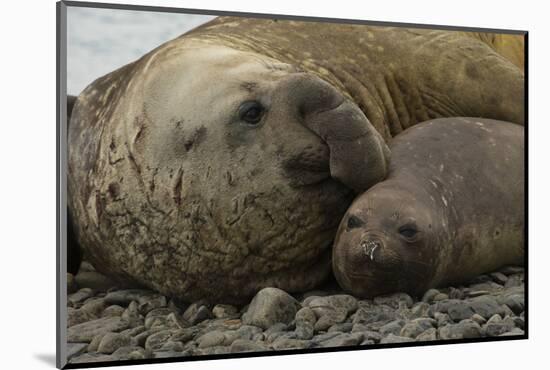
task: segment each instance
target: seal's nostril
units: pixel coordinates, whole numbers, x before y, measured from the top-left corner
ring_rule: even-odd
[[[371,261],[375,261],[375,256],[374,254],[376,250],[380,247],[381,247],[381,242],[379,241],[369,240],[367,241],[363,241],[359,244],[362,248],[364,253],[368,256]]]

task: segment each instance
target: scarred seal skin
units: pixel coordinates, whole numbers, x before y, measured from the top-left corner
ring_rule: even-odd
[[[479,274],[491,271],[508,264],[523,265],[524,254],[524,131],[522,126],[500,121],[474,118],[448,118],[426,121],[397,136],[391,144],[392,156],[388,178],[374,186],[355,200],[340,224],[333,250],[333,267],[337,280],[343,288],[359,296],[366,297],[401,291],[419,295],[429,288],[465,281]]]
[[[479,39],[452,32],[322,23],[221,17],[155,49],[138,60],[96,80],[80,94],[72,112],[68,141],[68,204],[78,242],[97,269],[124,282],[137,283],[185,301],[204,299],[219,302],[243,302],[264,286],[275,286],[293,293],[313,288],[331,273],[331,246],[339,223],[356,192],[364,191],[387,175],[389,152],[386,141],[406,128],[430,118],[461,115],[482,116],[523,123],[523,71]]]

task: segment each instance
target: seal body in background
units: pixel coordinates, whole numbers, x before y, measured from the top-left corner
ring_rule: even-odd
[[[431,118],[461,115],[482,116],[523,123],[523,71],[481,40],[456,32],[248,18],[220,17],[155,49],[138,60],[94,81],[79,95],[70,119],[68,164],[69,209],[79,244],[97,269],[124,282],[140,284],[185,301],[202,299],[241,303],[263,287],[274,286],[293,293],[313,288],[331,273],[331,245],[341,219],[354,196],[386,177],[389,152],[385,142],[406,128]]]
[[[344,289],[364,298],[399,291],[420,294],[429,288],[464,282],[480,274],[492,271],[506,265],[524,265],[524,131],[522,126],[500,121],[475,118],[446,118],[424,122],[397,136],[391,144],[392,156],[388,178],[374,186],[354,201],[341,223],[333,249],[333,267],[337,280]]]

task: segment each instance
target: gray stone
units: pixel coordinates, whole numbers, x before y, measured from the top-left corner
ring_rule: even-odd
[[[191,325],[195,325],[200,322],[213,317],[211,312],[208,307],[201,303],[193,303],[187,308],[183,314],[183,319]]]
[[[314,326],[314,332],[326,331],[332,326],[338,323],[343,323],[346,319],[346,315],[345,311],[341,310],[336,310],[319,317]]]
[[[181,352],[184,350],[184,346],[183,346],[182,342],[169,340],[163,344],[159,350],[160,351],[166,351]]]
[[[243,314],[242,319],[243,323],[260,327],[264,329],[268,328],[276,323],[280,322],[288,324],[293,320],[300,305],[294,298],[282,290],[275,288],[264,288],[258,292],[251,302],[247,311]]]
[[[116,285],[116,282],[110,278],[104,275],[94,271],[80,271],[75,277],[75,281],[79,287],[84,288],[90,288],[97,291],[106,291]]]
[[[385,311],[378,309],[366,309],[360,308],[362,309],[358,309],[353,318],[352,323],[355,324],[359,323],[363,324],[382,323],[382,325],[395,319],[396,315],[395,311]]]
[[[87,348],[87,352],[97,352],[99,345],[103,337],[106,333],[102,334],[100,334],[93,337]]]
[[[437,340],[437,329],[435,328],[430,328],[428,329],[416,336],[416,341],[432,341]]]
[[[327,333],[319,334],[313,337],[311,341],[313,343],[319,343],[333,338],[341,334],[342,333],[332,332],[328,333],[327,331]]]
[[[439,337],[444,340],[451,339],[476,338],[479,338],[481,335],[481,328],[478,323],[470,319],[466,319],[456,324],[448,324],[444,326],[439,328]]]
[[[472,308],[474,312],[487,319],[488,319],[495,314],[503,315],[504,313],[502,308],[494,298],[490,296],[482,296],[471,299],[469,303],[470,307]]]
[[[486,319],[478,314],[473,314],[475,315],[472,315],[471,319],[476,322],[480,325],[482,325],[486,323],[487,321]]]
[[[298,339],[311,339],[314,334],[314,326],[317,320],[315,313],[311,309],[307,307],[302,307],[296,314],[295,319],[296,327],[295,332]]]
[[[106,306],[105,302],[103,298],[90,298],[81,306],[80,310],[88,315],[88,317],[95,319],[100,317],[106,307]]]
[[[68,328],[67,337],[67,342],[85,342],[89,343],[96,335],[111,332],[119,332],[127,328],[128,328],[128,322],[118,317],[106,317],[82,323]]]
[[[146,330],[140,333],[133,336],[132,339],[133,343],[139,346],[145,347],[145,343],[148,337],[152,334],[154,333],[150,332],[152,331]]]
[[[443,293],[440,293],[433,297],[433,300],[434,302],[441,301],[449,299],[449,296],[447,294]]]
[[[465,294],[468,298],[473,298],[482,296],[491,294],[490,293],[490,291],[484,290],[467,290]]]
[[[241,339],[237,339],[231,344],[230,349],[231,353],[254,352],[259,351],[267,351],[268,347],[264,344],[260,342],[255,342],[251,340]]]
[[[119,333],[106,333],[101,340],[98,346],[97,352],[105,354],[110,354],[116,351],[118,348],[130,345],[131,344],[131,340],[130,336]]]
[[[174,332],[173,330],[162,330],[148,336],[145,342],[145,349],[151,350],[152,351],[159,350],[165,342],[167,342],[171,337]]]
[[[214,317],[219,318],[232,318],[239,317],[238,309],[234,306],[225,304],[218,304],[212,309],[212,313]]]
[[[486,282],[477,284],[470,285],[470,287],[469,287],[471,291],[488,291],[492,293],[494,293],[502,290],[502,286],[496,283],[491,280],[491,281]]]
[[[137,302],[133,301],[132,300],[124,312],[122,313],[121,318],[129,323],[130,326],[135,327],[133,326],[138,326],[143,324],[143,317],[140,315]]]
[[[83,289],[79,289],[77,292],[68,295],[68,302],[69,302],[74,305],[80,303],[93,296],[94,294],[93,290],[89,288],[81,288]]]
[[[406,324],[403,320],[395,320],[393,321],[388,323],[380,327],[379,331],[382,336],[386,336],[390,334],[394,334],[394,335],[398,336],[401,331],[402,327]]]
[[[198,338],[197,339],[198,346],[199,348],[203,348],[217,346],[224,345],[225,337],[224,333],[219,331],[212,331],[205,334]]]
[[[519,328],[515,328],[510,331],[499,335],[500,336],[523,336],[525,331]]]
[[[452,322],[452,321],[448,314],[439,312],[436,312],[434,315],[434,319],[437,320],[437,326],[440,327],[444,326],[447,324]]]
[[[174,331],[173,334],[170,339],[174,341],[179,341],[185,343],[193,339],[198,333],[198,328],[194,327],[189,327],[191,328],[186,328]]]
[[[448,307],[447,312],[447,313],[452,320],[457,322],[462,320],[471,318],[474,313],[475,313],[471,306],[468,303],[464,302],[460,302],[456,304]]]
[[[504,274],[500,272],[495,272],[490,274],[491,278],[497,283],[501,285],[504,285],[508,279],[508,277]]]
[[[428,303],[432,303],[435,296],[439,294],[440,293],[439,290],[435,289],[429,289],[429,290],[425,292],[422,298],[422,302]]]
[[[249,339],[253,337],[255,335],[262,332],[262,328],[252,325],[242,325],[237,331],[238,334],[241,339]]]
[[[451,299],[462,299],[464,298],[464,294],[462,290],[451,287],[449,291],[448,297]]]
[[[522,293],[518,294],[508,294],[499,299],[499,303],[506,305],[509,308],[517,315],[524,311],[524,295],[525,294]]]
[[[395,309],[409,308],[412,307],[414,301],[408,294],[404,293],[395,293],[395,294],[380,296],[374,298],[374,303],[378,305],[386,305]]]
[[[354,324],[349,322],[344,322],[346,323],[342,323],[336,324],[332,326],[328,329],[328,332],[339,332],[344,333],[351,332],[351,331],[354,326]]]
[[[410,313],[410,317],[411,319],[423,317],[427,317],[429,314],[428,315],[430,305],[428,303],[424,302],[418,302],[412,306]]]
[[[309,301],[307,306],[313,310],[318,317],[330,314],[335,311],[345,312],[345,316],[349,315],[357,310],[357,299],[349,295],[342,294],[340,295],[334,295],[323,297],[319,297]]]
[[[108,355],[97,353],[83,353],[83,354],[75,356],[74,357],[70,359],[70,363],[77,364],[82,363],[105,362],[113,361],[117,361],[118,359],[116,356],[112,355]]]
[[[414,340],[412,339],[407,337],[403,337],[392,334],[389,334],[389,335],[381,339],[380,343],[383,344],[398,343],[402,343],[411,342]]]
[[[271,345],[272,348],[276,350],[293,349],[298,349],[309,348],[311,343],[307,340],[294,339],[281,337],[275,340]]]
[[[105,308],[102,314],[102,317],[112,317],[121,316],[125,310],[125,308],[121,306],[117,305],[112,305]]]
[[[126,306],[130,304],[130,302],[134,301],[138,302],[141,297],[156,294],[150,290],[136,289],[126,289],[124,290],[118,290],[108,293],[105,297],[105,302],[110,305],[115,305]]]
[[[193,354],[196,355],[212,355],[225,354],[230,352],[230,347],[228,346],[214,346],[212,347],[200,348]]]
[[[124,346],[126,347],[121,347],[116,350],[112,355],[117,357],[121,360],[138,360],[147,359],[152,357],[152,353],[150,351],[146,351],[144,348],[137,346]]]
[[[82,353],[87,349],[88,345],[87,343],[67,343],[67,359],[69,359]]]
[[[505,320],[489,320],[485,326],[485,334],[491,337],[500,335],[510,331],[515,328],[515,324],[512,318],[508,318]]]
[[[319,347],[327,348],[331,347],[352,346],[360,344],[363,340],[363,335],[360,333],[343,333],[338,335],[324,341],[317,342]]]
[[[146,296],[139,297],[138,302],[138,310],[140,314],[145,315],[149,312],[154,309],[162,308],[167,306],[167,300],[165,296],[161,295],[148,295]]]
[[[429,318],[418,318],[420,319],[415,319],[405,324],[402,328],[399,334],[400,336],[405,337],[415,338],[422,333],[429,329],[434,327],[437,323],[436,320]]]

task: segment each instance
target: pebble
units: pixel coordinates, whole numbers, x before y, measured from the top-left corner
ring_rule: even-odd
[[[251,302],[247,311],[243,314],[242,319],[245,324],[254,325],[266,329],[278,322],[288,324],[293,320],[301,304],[287,293],[280,289],[276,288],[264,288],[258,292]]]
[[[429,303],[433,302],[434,297],[441,293],[436,289],[429,289],[429,290],[425,292],[422,298],[422,302]]]
[[[69,359],[73,357],[82,353],[88,347],[88,343],[67,343],[67,358]]]
[[[218,304],[212,309],[212,313],[214,317],[219,318],[232,318],[239,317],[238,312],[238,310],[235,306],[223,304]]]
[[[404,293],[395,293],[395,294],[380,296],[374,298],[374,303],[378,305],[385,305],[393,308],[394,309],[400,309],[405,307],[408,308],[412,307],[414,301],[408,294]]]
[[[313,310],[308,307],[304,307],[297,311],[295,318],[295,323],[296,327],[295,332],[298,339],[311,339],[314,334],[314,326],[317,320],[316,315]]]
[[[353,328],[354,324],[353,324],[349,322],[344,322],[346,323],[342,323],[336,324],[332,326],[328,329],[328,332],[342,332],[344,333],[351,332]]]
[[[102,338],[97,348],[97,352],[105,354],[110,354],[116,351],[118,348],[130,345],[131,344],[131,340],[130,336],[119,333],[106,333]]]
[[[457,322],[466,319],[471,318],[475,313],[472,307],[466,302],[459,302],[447,308],[447,312],[449,316],[452,320]]]
[[[398,336],[401,331],[402,327],[406,324],[403,320],[396,320],[391,322],[390,322],[380,327],[379,331],[382,336],[386,336],[390,334],[392,334]]]
[[[250,352],[255,351],[265,351],[269,349],[265,344],[250,340],[242,339],[237,339],[231,344],[230,349],[230,353]]]
[[[203,335],[197,339],[198,347],[201,348],[211,347],[215,346],[224,345],[224,342],[226,338],[223,332],[217,331],[212,331]]]
[[[89,288],[81,288],[83,289],[79,289],[77,292],[68,295],[68,300],[71,304],[75,305],[84,301],[89,298],[93,296],[94,294],[93,290]]]
[[[439,337],[442,339],[458,339],[479,338],[481,335],[481,328],[478,323],[470,319],[466,319],[456,324],[447,324],[444,326],[439,328]]]
[[[138,301],[142,297],[146,295],[150,295],[154,294],[152,291],[139,289],[127,289],[123,290],[118,290],[110,292],[105,296],[105,302],[110,305],[114,305],[127,306],[133,301]]]
[[[144,345],[146,350],[147,349],[152,350],[156,350],[160,349],[165,342],[169,339],[170,339],[173,333],[173,331],[168,329],[166,330],[162,330],[151,335],[147,337],[147,338]]]
[[[437,340],[437,329],[435,328],[430,328],[428,329],[416,336],[416,341],[430,341]]]
[[[77,275],[74,277],[77,285],[82,288],[90,288],[94,290],[101,291],[106,291],[116,285],[115,281],[95,271],[79,271]]]
[[[415,338],[422,333],[429,329],[432,329],[437,324],[436,320],[429,318],[419,318],[411,321],[404,325],[400,331],[399,335],[403,337]]]
[[[503,315],[504,313],[502,308],[495,299],[493,296],[485,296],[477,297],[470,300],[469,304],[473,311],[483,317],[488,319],[495,314]]]
[[[428,290],[418,302],[407,294],[399,293],[361,300],[332,288],[325,290],[307,292],[299,296],[302,304],[296,298],[277,288],[266,288],[257,293],[250,303],[243,306],[234,306],[221,303],[211,306],[202,300],[189,305],[169,299],[161,294],[143,289],[124,289],[108,287],[88,284],[68,296],[68,351],[71,363],[157,358],[294,349],[346,347],[382,343],[424,342],[437,340],[505,336],[523,336],[525,323],[523,269],[505,271],[491,272],[476,279],[469,285]],[[81,276],[96,276],[100,273],[83,272]]]
[[[107,307],[106,307],[102,314],[103,317],[112,317],[121,316],[125,309],[124,307],[117,305],[112,305]]]
[[[146,351],[144,348],[137,346],[124,346],[126,347],[121,347],[116,350],[113,354],[113,356],[117,357],[121,360],[140,360],[149,358],[153,357],[150,351]]]
[[[68,342],[85,342],[90,343],[91,341],[96,335],[103,334],[110,332],[118,332],[128,328],[128,322],[123,320],[119,317],[105,317],[72,326],[68,329],[67,334]]]
[[[360,333],[339,333],[339,334],[331,338],[324,341],[318,342],[317,346],[326,348],[331,347],[352,346],[360,344],[363,340],[363,335]]]
[[[196,325],[196,324],[212,317],[214,317],[208,307],[203,304],[199,303],[193,303],[187,308],[183,314],[183,319],[191,325]]]

